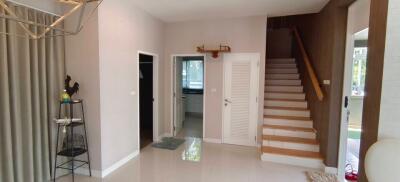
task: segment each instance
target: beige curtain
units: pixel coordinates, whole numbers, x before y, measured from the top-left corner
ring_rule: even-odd
[[[0,182],[42,182],[50,179],[51,157],[51,137],[53,129],[52,120],[57,113],[57,102],[59,98],[59,94],[62,89],[64,74],[64,37],[58,37],[45,38],[38,40],[34,40],[26,38],[0,34],[0,151]],[[54,21],[55,17],[28,8],[11,5],[18,13],[28,20],[48,24]],[[24,34],[23,30],[16,22],[0,18],[0,32]],[[34,31],[42,31],[44,28],[30,27]],[[0,14],[4,12],[0,7]]]

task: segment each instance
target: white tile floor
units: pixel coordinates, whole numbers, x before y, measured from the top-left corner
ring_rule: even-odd
[[[84,176],[77,176],[75,181],[78,182],[300,182],[307,181],[305,173],[308,169],[299,167],[263,162],[260,159],[260,151],[256,148],[230,145],[220,144],[203,143],[201,139],[191,138],[186,138],[186,142],[174,151],[159,149],[148,146],[142,150],[140,155],[103,179],[91,178]],[[66,176],[58,180],[60,182],[67,182],[71,181],[71,176]]]

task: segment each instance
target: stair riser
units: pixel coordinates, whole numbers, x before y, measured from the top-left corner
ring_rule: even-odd
[[[305,94],[289,94],[273,93],[265,93],[265,98],[278,99],[300,99],[304,100],[305,98]]]
[[[297,62],[288,60],[286,61],[268,61],[266,62],[267,66],[269,64],[297,64],[295,63]]]
[[[313,132],[295,131],[290,130],[276,129],[268,128],[264,128],[263,131],[263,135],[274,135],[279,136],[296,137],[301,138],[314,139],[316,138],[316,134]]]
[[[299,74],[266,74],[266,79],[298,79],[300,78]]]
[[[323,169],[324,167],[324,165],[322,159],[307,158],[303,157],[298,157],[282,155],[275,154],[263,153],[260,160],[265,161],[277,163],[290,165],[299,166],[316,169]]]
[[[267,80],[265,81],[266,85],[273,85],[288,86],[301,86],[301,80]]]
[[[297,65],[295,64],[267,64],[266,67],[269,68],[297,68]]]
[[[309,128],[313,128],[313,123],[312,121],[308,121],[294,120],[280,119],[264,118],[264,124],[273,125],[290,126],[294,127]]]
[[[298,73],[298,70],[296,69],[266,69],[266,73],[269,74],[286,74],[286,73],[290,74],[294,73]]]
[[[315,152],[319,152],[319,146],[317,145],[308,144],[300,143],[284,142],[280,141],[264,140],[263,141],[263,146],[266,146],[280,148],[289,149],[306,151]]]
[[[283,101],[266,100],[264,103],[265,106],[274,107],[286,107],[301,108],[305,108],[303,109],[307,108],[307,103],[306,101],[302,102]]]
[[[277,116],[286,116],[303,117],[310,117],[310,111],[305,111],[289,110],[272,109],[264,109],[264,114],[268,115]]]
[[[303,86],[266,86],[265,89],[266,91],[277,92],[296,92],[303,93]]]
[[[293,64],[297,63],[295,61],[295,59],[269,59],[265,62],[267,62],[267,64]]]

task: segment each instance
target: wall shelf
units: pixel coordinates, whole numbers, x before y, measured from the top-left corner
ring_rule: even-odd
[[[219,49],[205,49],[205,46],[203,45],[198,47],[197,48],[197,52],[202,53],[211,53],[213,58],[217,58],[219,57],[219,53],[227,52],[231,52],[231,48],[228,46],[226,46],[220,45]]]

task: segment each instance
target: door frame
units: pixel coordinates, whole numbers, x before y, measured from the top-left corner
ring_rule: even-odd
[[[235,55],[257,55],[258,60],[257,61],[256,86],[256,103],[255,116],[256,114],[255,121],[255,126],[254,130],[255,134],[255,138],[254,145],[250,145],[253,146],[258,146],[258,128],[259,124],[258,124],[259,104],[259,93],[260,85],[259,83],[260,79],[260,75],[259,77],[261,70],[260,66],[261,58],[261,54],[257,52],[253,53],[226,53],[222,54],[223,67],[222,74],[223,72],[222,87],[222,106],[221,104],[222,110],[222,120],[221,143],[225,143],[224,139],[225,133],[225,107],[224,103],[225,95],[225,61],[224,57],[226,54]]]
[[[345,171],[347,148],[348,130],[350,111],[351,106],[350,99],[352,95],[351,87],[353,70],[353,61],[355,34],[360,31],[364,30],[369,27],[369,21],[364,24],[357,23],[352,21],[354,17],[351,17],[351,11],[353,7],[355,9],[367,4],[360,4],[369,2],[366,0],[361,1],[357,1],[352,4],[348,7],[347,27],[346,34],[346,44],[345,51],[344,70],[343,75],[342,96],[341,115],[339,139],[338,160],[338,164],[337,173],[339,180],[345,179]],[[345,109],[345,99],[346,95],[348,98],[348,105]],[[369,12],[368,15],[369,18]]]
[[[171,54],[171,61],[172,65],[170,70],[171,72],[170,79],[171,77],[171,96],[170,94],[171,102],[172,106],[170,110],[171,116],[170,115],[171,120],[170,121],[170,136],[175,136],[174,129],[176,115],[175,117],[175,101],[174,97],[176,74],[176,61],[175,57],[203,57],[204,61],[203,62],[203,124],[203,138],[204,140],[205,136],[205,125],[206,119],[205,121],[206,112],[205,108],[206,104],[206,91],[207,87],[206,80],[207,76],[206,75],[206,58],[206,54],[203,54],[196,53],[192,54]]]
[[[137,122],[138,132],[138,151],[140,151],[140,99],[140,92],[139,94],[140,86],[140,54],[148,55],[153,57],[153,99],[154,97],[153,106],[153,141],[158,141],[159,139],[159,107],[158,109],[159,103],[159,94],[158,96],[159,90],[159,58],[158,54],[139,50],[138,52],[137,50],[137,70],[136,77],[138,81],[137,82],[137,89],[138,91],[137,96],[138,100],[137,105],[137,109],[138,113],[137,118],[138,124]]]

